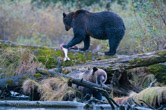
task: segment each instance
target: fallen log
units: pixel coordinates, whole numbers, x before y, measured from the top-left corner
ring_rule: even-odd
[[[36,107],[41,108],[41,107],[44,108],[55,108],[53,109],[58,108],[66,109],[64,108],[75,109],[84,109],[82,108],[86,105],[83,103],[68,101],[0,101],[0,107],[11,107],[9,108],[14,107],[18,107],[15,109],[19,109],[23,108],[23,107],[28,109],[27,107],[33,108],[36,109]]]
[[[94,109],[98,110],[105,109],[110,109],[110,110],[112,109],[109,104],[97,104],[89,105],[84,103],[69,101],[0,101],[0,108],[5,110],[6,109],[11,109],[13,107],[15,109],[27,109],[32,110],[37,108],[50,109],[58,109],[60,108],[66,110],[66,109],[73,110],[71,109],[76,110],[89,110]],[[141,110],[151,110],[153,109],[149,109],[144,107],[140,107],[133,105],[125,104],[127,105],[121,105],[120,107],[116,107],[115,110],[118,109],[122,110],[124,109]]]
[[[76,84],[76,85],[85,87],[91,89],[91,90],[96,91],[102,93],[103,97],[104,95],[105,97],[111,106],[112,109],[116,108],[114,106],[116,105],[118,107],[120,106],[110,97],[108,93],[105,89],[109,90],[111,89],[106,86],[102,87],[103,86],[94,83],[85,81],[81,79],[70,78],[68,82],[69,86],[72,86],[72,84]]]
[[[162,50],[160,51],[156,51],[148,53],[139,54],[128,56],[119,56],[119,58],[115,58],[107,59],[103,60],[93,61],[86,63],[78,65],[66,67],[62,68],[62,73],[68,73],[75,70],[82,71],[90,69],[94,67],[96,67],[101,68],[106,70],[108,74],[110,74],[117,71],[121,71],[138,67],[142,67],[151,65],[159,63],[162,63],[166,62],[166,50]],[[57,71],[57,68],[54,68],[53,71]]]

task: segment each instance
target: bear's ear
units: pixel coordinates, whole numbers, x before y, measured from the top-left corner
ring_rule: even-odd
[[[67,14],[63,13],[63,17],[66,17],[66,15]]]
[[[99,68],[93,67],[93,72],[96,72],[98,69]]]

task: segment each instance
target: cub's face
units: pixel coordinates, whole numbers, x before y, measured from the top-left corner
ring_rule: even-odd
[[[93,75],[92,73],[93,77],[92,80],[94,80],[92,81],[96,83],[96,80],[98,84],[105,83],[107,79],[107,74],[104,70],[96,68],[95,66],[93,69]]]
[[[65,30],[68,31],[72,28],[72,21],[74,13],[73,12],[68,14],[63,13],[63,22],[65,26]]]

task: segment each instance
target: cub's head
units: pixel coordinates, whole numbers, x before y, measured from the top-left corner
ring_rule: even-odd
[[[71,29],[69,28],[72,28],[72,21],[74,13],[75,12],[72,12],[68,14],[64,13],[63,14],[63,22],[65,26],[65,30],[67,31]]]
[[[98,69],[100,68],[93,67],[92,80],[92,82],[98,83],[98,84],[105,83],[107,79],[107,73],[102,69]],[[98,82],[96,82],[96,81],[97,81]]]

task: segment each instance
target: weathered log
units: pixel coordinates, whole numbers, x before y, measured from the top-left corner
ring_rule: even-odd
[[[72,86],[72,84],[76,84],[76,85],[85,87],[90,89],[94,91],[100,92],[101,93],[105,96],[112,108],[113,110],[114,108],[114,104],[119,107],[118,103],[117,105],[116,103],[109,95],[107,91],[103,89],[106,89],[110,91],[110,90],[111,89],[106,86],[102,87],[102,86],[91,82],[85,81],[81,79],[70,78],[68,82],[69,86]]]
[[[64,108],[77,109],[84,109],[82,108],[86,105],[83,103],[76,102],[66,101],[0,101],[0,106],[3,107],[17,107],[16,109],[23,107],[32,107],[36,108],[34,107],[50,108],[55,108],[53,109],[57,108],[59,108],[66,109]]]
[[[62,72],[64,73],[68,73],[72,71],[77,70],[82,71],[90,69],[94,67],[96,67],[101,68],[106,70],[108,74],[110,74],[116,71],[121,71],[138,67],[142,67],[152,65],[154,64],[166,62],[166,50],[162,50],[160,51],[156,51],[148,53],[139,54],[128,56],[124,56],[117,58],[107,59],[103,60],[93,61],[87,63],[74,66],[66,67],[62,68]],[[57,71],[57,68],[55,68],[51,70]]]
[[[84,103],[69,101],[0,101],[0,108],[5,110],[6,109],[11,109],[11,107],[14,107],[16,109],[24,109],[22,108],[28,109],[29,106],[31,110],[32,109],[40,108],[47,109],[58,109],[60,108],[65,110],[65,109],[82,110],[84,109],[89,110],[94,109],[98,110],[105,109],[110,109],[110,110],[112,109],[109,104],[94,104],[89,106]],[[127,105],[121,105],[120,107],[116,107],[115,110],[118,109],[122,110],[125,109],[142,110],[152,110],[144,107],[140,107],[133,105],[125,104]]]

